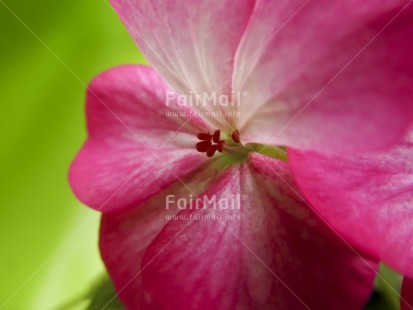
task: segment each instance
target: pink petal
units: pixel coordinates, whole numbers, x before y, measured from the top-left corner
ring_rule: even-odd
[[[234,205],[236,209],[213,210],[210,204],[206,209],[183,210],[178,215],[181,219],[171,220],[150,245],[142,261],[129,252],[123,253],[132,269],[124,273],[124,283],[142,270],[143,304],[125,302],[132,309],[331,309],[360,309],[370,294],[377,264],[362,258],[336,237],[320,222],[289,186],[294,186],[287,165],[255,154],[251,160],[251,168],[244,166],[233,167],[205,192],[206,198],[229,199],[231,207],[234,195],[241,195]],[[206,216],[222,216],[223,219],[207,219]],[[236,218],[231,220],[224,218],[229,216]],[[204,218],[194,219],[195,215]],[[118,243],[123,241],[120,236]]]
[[[413,116],[413,56],[413,40],[407,39],[413,37],[413,4],[406,0],[395,0],[382,2],[350,0],[346,1],[312,0],[276,1],[265,0],[258,3],[236,56],[233,91],[248,92],[248,96],[241,96],[240,118],[239,122],[245,142],[249,141],[288,146],[296,148],[350,153],[386,149],[392,144],[397,143],[406,132]]]
[[[413,308],[413,280],[409,278],[404,278],[402,287],[401,298],[402,296],[401,303],[401,310],[412,310]]]
[[[236,1],[226,0],[213,1],[209,0],[184,1],[122,0],[111,0],[112,4],[128,29],[132,37],[139,46],[145,56],[172,88],[182,95],[190,96],[194,99],[196,95],[212,94],[229,96],[231,92],[231,82],[234,54],[245,29],[254,6],[254,0],[240,0]],[[220,106],[210,106],[206,108],[197,107],[197,111],[220,111]],[[220,117],[210,117],[210,122],[226,122]]]
[[[206,156],[195,151],[196,133],[207,130],[198,119],[174,116],[166,116],[166,112],[188,113],[185,109],[171,102],[169,106],[165,105],[166,86],[151,68],[142,66],[126,66],[113,69],[96,78],[88,89],[87,102],[87,117],[89,138],[71,166],[69,177],[70,183],[77,197],[90,207],[106,212],[136,206],[196,169],[206,161]]]
[[[137,208],[126,211],[114,213],[104,213],[102,217],[100,232],[100,250],[107,269],[113,280],[119,296],[128,309],[143,309],[140,306],[145,296],[142,290],[142,270],[147,267],[142,264],[142,258],[146,249],[162,229],[169,221],[168,216],[176,215],[179,211],[176,203],[169,204],[168,202],[175,202],[180,198],[187,200],[204,191],[212,182],[217,176],[217,171],[211,166],[206,169],[200,170],[193,176],[182,180],[186,185],[184,186],[178,182],[145,202]]]
[[[402,273],[413,276],[413,201],[413,135],[408,142],[389,153],[363,156],[330,156],[312,152],[305,152],[289,149],[288,156],[293,173],[298,184],[305,196],[312,205],[314,210],[322,216],[332,227],[355,243]]]

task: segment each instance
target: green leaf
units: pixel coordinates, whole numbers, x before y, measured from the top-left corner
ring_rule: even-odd
[[[97,244],[99,214],[80,204],[72,193],[67,180],[67,175],[70,163],[86,138],[85,121],[85,97],[86,85],[97,75],[113,66],[129,63],[144,62],[122,23],[107,0],[84,1],[80,0],[66,1],[45,0],[39,1],[15,0],[1,0],[0,5],[0,25],[2,32],[0,39],[0,131],[2,135],[0,142],[0,167],[2,182],[0,189],[0,309],[54,309],[65,302],[85,293],[93,279],[104,270],[99,254]]]
[[[103,310],[101,309],[110,310],[120,310],[124,308],[120,301],[117,297],[114,287],[110,279],[105,274],[100,280],[100,281],[96,287],[92,292],[91,301],[86,310]]]

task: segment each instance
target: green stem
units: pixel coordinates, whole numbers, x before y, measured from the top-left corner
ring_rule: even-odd
[[[279,147],[274,146],[255,143],[247,143],[245,146],[252,149],[254,151],[261,154],[280,160],[288,162],[288,157],[287,155],[286,148],[281,146]]]

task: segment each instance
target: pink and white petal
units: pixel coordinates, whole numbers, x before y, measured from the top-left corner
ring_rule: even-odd
[[[310,1],[306,0],[280,1],[263,0],[258,3],[236,56],[233,91],[247,92],[248,96],[241,96],[239,126],[245,141],[290,146],[296,148],[350,153],[385,149],[401,140],[413,119],[413,90],[411,86],[413,82],[413,41],[405,39],[413,36],[413,4],[407,0],[394,0],[383,3],[375,1]]]
[[[401,295],[401,310],[412,310],[413,308],[413,281],[411,278],[407,278],[405,277],[403,281]]]
[[[165,140],[172,137],[178,132],[192,134],[211,129],[193,111],[180,104],[176,96],[158,74],[151,67],[142,65],[126,65],[110,69],[98,76],[91,84],[88,89],[86,110],[87,116],[88,133],[91,138],[109,139],[108,136],[133,136],[138,140],[151,141],[153,137],[146,138],[151,134],[155,135],[166,134]],[[186,145],[192,145],[192,141],[186,141]],[[143,129],[148,134],[142,134]]]
[[[179,204],[178,199],[188,200],[203,192],[217,177],[218,171],[211,165],[182,180],[186,185],[177,182],[167,189],[148,200],[137,208],[121,212],[104,213],[101,221],[99,246],[102,258],[113,281],[118,294],[127,309],[142,309],[142,303],[146,297],[142,289],[142,270],[147,267],[141,263],[146,249],[172,217],[179,212]]]
[[[329,223],[332,227],[345,236],[352,242],[363,248],[400,272],[409,276],[413,275],[413,202],[413,139],[388,153],[362,156],[346,156],[329,155],[288,149],[289,163],[299,187],[316,212]]]
[[[196,201],[190,205],[194,208],[181,211],[161,232],[148,248],[142,262],[143,269],[142,282],[146,303],[144,308],[183,309],[359,309],[366,302],[372,289],[375,272],[377,265],[366,258],[362,258],[328,230],[324,226],[289,186],[294,186],[286,164],[254,154],[250,159],[252,169],[243,165],[229,170],[201,196],[211,200],[214,196],[218,204],[198,201],[199,210],[195,208]],[[226,209],[213,209],[220,204],[230,206]],[[268,162],[270,169],[263,162]]]
[[[174,90],[181,95],[194,100],[196,95],[212,94],[229,96],[231,92],[231,81],[233,69],[233,61],[236,50],[254,7],[254,0],[242,0],[238,1],[224,0],[203,0],[187,1],[183,0],[163,1],[141,0],[110,0],[113,6],[126,26],[132,37],[151,64]],[[200,105],[196,107],[199,111],[220,111],[220,105],[204,107]],[[207,117],[213,123],[222,117]],[[204,96],[201,101],[209,102]]]
[[[207,129],[200,119],[189,116],[187,108],[181,107],[174,101],[169,102],[169,106],[165,105],[166,86],[158,75],[149,67],[139,66],[126,66],[109,70],[98,77],[91,83],[87,95],[87,118],[89,138],[71,165],[69,178],[73,191],[80,200],[92,208],[105,212],[123,209],[136,206],[199,167],[206,161],[206,156],[196,152],[195,145],[197,141],[196,133]],[[169,116],[168,111],[179,115]],[[179,116],[181,112],[189,117]]]

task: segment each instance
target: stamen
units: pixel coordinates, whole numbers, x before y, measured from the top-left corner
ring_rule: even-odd
[[[198,135],[197,133],[197,138],[200,140],[211,141],[212,139],[212,135],[209,133],[199,133]]]
[[[250,152],[240,143],[240,136],[238,130],[234,131],[231,136],[233,141],[225,134],[224,137],[221,141],[221,134],[220,130],[215,130],[213,134],[207,133],[198,133],[197,138],[201,141],[196,144],[196,148],[198,152],[206,153],[207,157],[212,157],[216,152],[228,154],[235,157],[240,157],[240,155],[244,156],[246,152]]]
[[[225,141],[224,140],[220,140],[218,143],[217,148],[218,152],[222,153],[224,145],[225,145]]]
[[[240,143],[240,135],[238,130],[237,130],[233,132],[231,136],[234,142],[236,143]]]
[[[212,143],[211,141],[201,141],[203,142],[198,142],[196,145],[196,150],[199,152],[207,152],[210,147],[211,147]]]
[[[215,143],[219,143],[220,139],[220,130],[215,130],[214,134],[213,135],[213,142]]]
[[[219,145],[215,144],[211,146],[210,146],[206,154],[207,154],[208,157],[212,157],[214,155],[218,148],[218,146]]]

